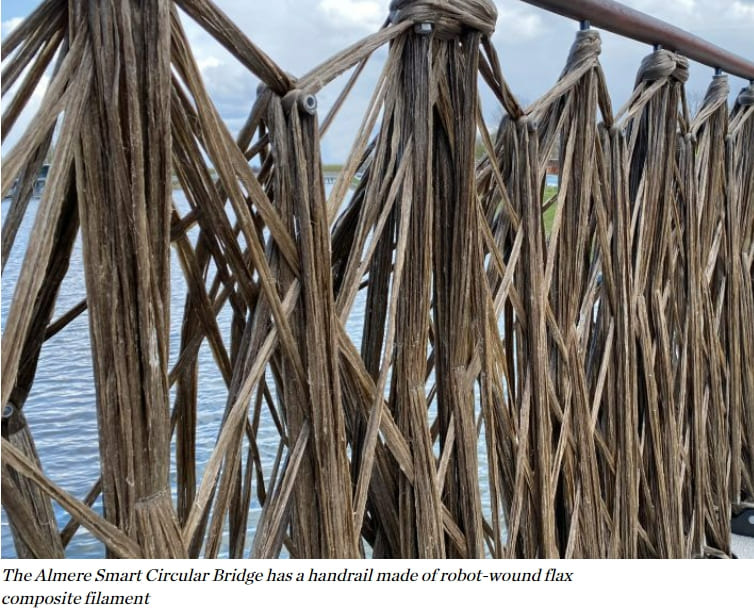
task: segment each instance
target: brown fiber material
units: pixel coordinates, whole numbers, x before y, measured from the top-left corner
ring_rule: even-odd
[[[696,117],[689,117],[684,88],[688,61],[661,49],[643,60],[629,102],[614,114],[599,59],[601,40],[595,31],[579,32],[557,83],[530,107],[524,110],[508,88],[491,40],[497,12],[489,0],[395,0],[382,28],[296,79],[279,67],[209,0],[165,2],[46,0],[3,44],[3,94],[12,97],[2,118],[3,136],[13,126],[43,74],[51,70],[51,82],[36,118],[3,161],[3,194],[19,179],[3,229],[2,267],[11,254],[41,163],[53,159],[2,336],[2,403],[12,406],[2,424],[2,497],[19,557],[61,557],[79,526],[104,543],[110,557],[437,557],[730,557],[729,511],[754,501],[754,163],[754,93],[749,86],[729,113],[727,79],[716,76]],[[88,317],[96,388],[101,477],[84,498],[74,498],[57,484],[33,447],[34,418],[24,411],[44,342],[85,312]],[[181,23],[180,8],[262,81],[244,126],[235,140],[210,99]],[[375,50],[388,47],[384,65],[343,168],[326,197],[319,143]],[[200,464],[196,450],[208,408],[198,396],[208,373],[222,381],[224,409],[211,456]],[[83,245],[86,298],[66,312],[54,309],[77,235]],[[320,124],[314,103],[319,90],[350,70],[348,83]],[[170,298],[182,279],[179,351],[170,355]],[[483,122],[479,87],[488,87],[505,115],[493,131]],[[545,174],[551,158],[559,160],[559,188],[546,190]],[[360,336],[352,332],[356,300],[364,302]],[[189,211],[172,201],[173,179],[180,183]],[[54,522],[53,500],[70,516],[62,530]],[[216,370],[198,366],[203,345],[211,352]],[[171,248],[184,276],[171,278]],[[91,508],[101,496],[103,515]]]

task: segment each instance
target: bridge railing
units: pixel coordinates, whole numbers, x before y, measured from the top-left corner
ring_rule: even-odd
[[[525,110],[508,88],[492,40],[497,10],[490,0],[394,0],[383,28],[297,79],[278,66],[210,1],[94,3],[81,0],[46,0],[3,42],[4,137],[48,67],[53,74],[39,111],[3,164],[2,194],[19,180],[2,229],[4,268],[26,215],[35,215],[2,336],[2,499],[18,556],[62,557],[80,526],[104,543],[108,557],[273,557],[286,553],[298,557],[659,557],[730,556],[730,513],[754,502],[754,85],[744,90],[729,109],[727,76],[713,78],[699,113],[691,115],[685,96],[689,49],[666,39],[641,63],[631,98],[615,113],[601,66],[599,32],[578,31],[561,76],[547,93]],[[263,82],[240,133],[231,134],[206,89],[181,21],[179,7]],[[327,194],[319,143],[372,53],[388,46],[387,58],[345,163]],[[53,336],[73,386],[75,366],[64,331],[87,315],[86,365],[94,372],[96,405],[76,405],[60,415],[36,380],[50,363],[42,348]],[[73,485],[34,441],[42,412],[75,436],[96,428],[97,473]],[[343,93],[320,123],[316,96],[323,86],[353,68]],[[492,129],[482,119],[479,81],[488,84],[504,118]],[[750,78],[750,64],[713,54],[702,61]],[[43,195],[32,205],[32,181],[49,155],[53,158]],[[72,274],[85,288],[85,298],[60,299]],[[546,185],[547,164],[557,150],[559,185]],[[570,16],[604,23],[594,1],[590,13]],[[79,238],[84,259],[73,255]]]

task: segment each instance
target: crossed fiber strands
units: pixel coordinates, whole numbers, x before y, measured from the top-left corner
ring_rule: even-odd
[[[754,501],[754,179],[754,89],[744,89],[729,113],[727,79],[716,76],[696,117],[690,117],[684,91],[688,62],[670,51],[656,50],[643,61],[630,101],[614,115],[599,60],[600,36],[594,31],[579,32],[557,84],[527,110],[511,95],[490,40],[497,14],[489,0],[394,0],[384,27],[297,79],[280,69],[210,1],[138,2],[46,0],[3,42],[2,94],[13,95],[1,118],[5,138],[45,72],[54,74],[36,117],[3,162],[2,194],[17,181],[2,230],[3,269],[32,196],[34,180],[49,153],[53,159],[2,337],[2,499],[19,557],[61,557],[78,527],[85,527],[115,557],[475,557],[677,557],[730,556],[729,512]],[[72,496],[44,473],[23,408],[32,387],[43,344],[82,314],[88,316],[96,390],[101,476],[84,499]],[[211,101],[184,33],[178,8],[206,30],[262,82],[246,123],[234,139]],[[375,49],[388,45],[388,56],[345,165],[326,196],[319,144]],[[208,345],[227,392],[222,424],[207,464],[197,461],[197,435],[201,422],[199,349]],[[54,320],[55,305],[77,235],[83,246],[87,298]],[[170,360],[171,249],[178,258],[186,286],[178,357]],[[316,113],[316,92],[351,69],[347,85],[321,123]],[[494,134],[483,122],[479,86],[489,87],[505,114]],[[277,431],[276,458],[265,464],[258,435],[265,420]],[[559,187],[544,201],[546,164],[556,150],[560,161]],[[345,330],[360,294],[365,304],[360,339]],[[191,209],[182,212],[171,198],[175,175]],[[51,501],[69,513],[70,523],[58,528]],[[248,522],[254,505],[262,508],[253,529]],[[219,319],[230,309],[230,329]],[[101,497],[102,515],[91,508]]]

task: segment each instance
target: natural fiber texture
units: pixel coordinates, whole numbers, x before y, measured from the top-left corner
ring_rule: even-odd
[[[754,372],[750,358],[754,357],[754,148],[751,144],[754,137],[754,86],[750,85],[740,92],[730,117],[729,135],[726,139],[726,195],[730,205],[728,216],[730,293],[726,313],[732,324],[730,328],[731,350],[729,358],[731,391],[730,398],[731,461],[730,476],[730,498],[736,510],[740,504],[754,502],[754,411],[751,405],[751,397],[754,390]]]
[[[631,99],[614,114],[599,61],[601,42],[596,31],[579,32],[556,85],[525,111],[510,92],[490,40],[497,13],[489,0],[394,0],[383,28],[296,79],[280,68],[208,0],[149,3],[46,0],[3,43],[3,95],[16,91],[2,118],[3,135],[13,126],[47,68],[54,74],[38,115],[3,162],[3,194],[18,180],[3,229],[2,264],[6,264],[29,204],[36,175],[49,152],[53,158],[2,338],[3,436],[2,497],[19,557],[61,557],[78,526],[91,531],[113,557],[596,557],[729,557],[729,512],[754,501],[754,130],[754,94],[749,86],[727,112],[727,79],[716,76],[696,117],[689,117],[684,90],[689,62],[662,49],[643,60]],[[24,412],[44,342],[85,312],[88,316],[96,386],[101,476],[84,499],[74,498],[51,480],[33,443],[34,419]],[[234,141],[205,88],[178,15],[180,7],[262,81],[246,122]],[[319,145],[374,49],[390,44],[386,61],[345,164],[326,197]],[[227,391],[221,426],[206,464],[196,457],[207,405],[198,398],[207,370],[198,364],[205,344]],[[83,244],[87,299],[52,320],[76,235]],[[170,358],[171,246],[185,280],[179,351]],[[326,117],[318,123],[316,93],[348,69],[354,72]],[[482,121],[479,80],[489,87],[506,114],[493,134]],[[558,189],[545,190],[545,173],[555,158],[559,167]],[[172,177],[179,181],[189,212],[172,202]],[[362,334],[351,333],[357,300],[363,301]],[[61,530],[54,521],[53,500],[71,516]],[[262,507],[255,529],[248,528],[255,507]],[[278,438],[261,437],[265,423]],[[101,496],[103,515],[91,508]],[[275,444],[272,464],[263,456]]]

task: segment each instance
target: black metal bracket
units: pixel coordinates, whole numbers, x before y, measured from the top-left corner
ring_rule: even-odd
[[[754,508],[747,508],[731,518],[731,529],[732,533],[743,536],[754,537]]]

